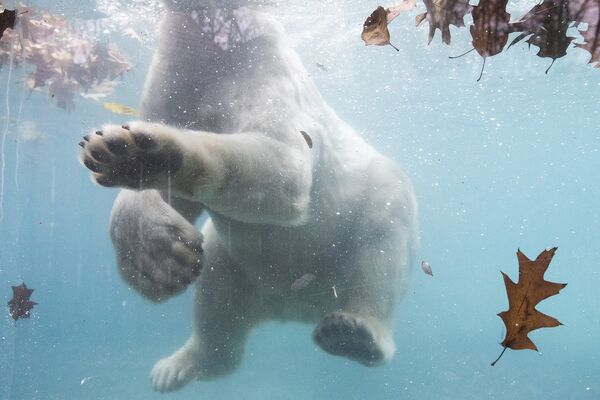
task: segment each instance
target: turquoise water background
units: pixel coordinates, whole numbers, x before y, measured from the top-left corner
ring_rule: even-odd
[[[311,340],[311,325],[268,323],[252,332],[241,368],[231,376],[214,382],[197,382],[176,393],[160,395],[151,390],[148,375],[153,363],[178,348],[191,332],[191,290],[162,305],[150,304],[125,285],[118,276],[108,232],[108,217],[116,191],[94,185],[77,159],[80,136],[104,123],[124,123],[130,118],[111,113],[96,102],[77,98],[75,111],[69,113],[52,105],[45,94],[25,90],[22,69],[0,70],[0,129],[8,122],[3,150],[2,220],[0,224],[0,300],[4,305],[11,297],[10,286],[24,282],[35,290],[31,299],[37,303],[30,320],[13,321],[5,311],[0,319],[0,400],[8,399],[363,399],[600,399],[600,267],[599,263],[600,71],[587,64],[589,54],[573,48],[544,75],[550,60],[535,57],[536,49],[520,44],[488,60],[481,82],[476,81],[483,60],[474,52],[456,60],[447,59],[471,48],[468,29],[454,29],[452,48],[440,43],[439,33],[427,47],[427,27],[414,28],[414,18],[424,7],[399,16],[389,27],[398,52],[389,47],[365,47],[360,38],[360,27],[377,3],[354,1],[280,4],[280,13],[291,40],[327,101],[375,147],[404,166],[413,180],[420,209],[421,244],[407,294],[397,309],[396,333],[397,353],[390,365],[372,369],[324,354]],[[560,294],[541,303],[538,309],[559,319],[565,326],[539,330],[529,335],[541,351],[508,351],[494,368],[489,364],[499,355],[505,327],[496,314],[508,308],[501,271],[518,278],[517,247],[532,259],[545,248],[559,247],[545,278],[569,284]],[[115,41],[128,52],[135,65],[108,100],[136,106],[152,52],[152,43],[140,46],[109,31],[102,39]],[[79,10],[92,10],[93,2],[37,2],[51,13],[77,17]],[[19,128],[26,121],[34,123],[39,136],[24,138]],[[424,259],[432,265],[434,277],[426,276],[417,265]],[[515,17],[535,3],[524,2],[511,6]],[[117,11],[137,6],[135,2],[116,6]]]

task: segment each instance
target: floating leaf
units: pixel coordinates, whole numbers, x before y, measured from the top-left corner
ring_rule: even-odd
[[[451,24],[457,27],[464,27],[464,16],[472,11],[472,7],[466,0],[424,0],[427,12],[420,14],[416,17],[416,25],[419,26],[426,18],[429,23],[429,30],[428,43],[431,42],[435,34],[435,30],[438,29],[442,32],[442,41],[446,44],[450,45],[451,41],[449,26]]]
[[[478,5],[473,7],[472,13],[473,19],[473,24],[470,28],[474,47],[482,57],[492,56],[501,52],[508,39],[508,35],[513,29],[509,26],[510,14],[506,12],[506,7],[509,0],[481,0]]]
[[[588,27],[584,30],[578,28],[584,39],[584,43],[576,43],[575,46],[586,50],[591,54],[590,63],[599,63],[595,66],[600,68],[600,0],[545,0],[540,4],[535,6],[518,21],[511,23],[512,31],[521,32],[511,43],[509,47],[529,36],[527,41],[529,45],[536,45],[539,49],[537,56],[553,58],[552,65],[556,59],[565,56],[574,37],[567,36],[567,32],[573,23],[579,24],[583,23]]]
[[[519,266],[519,279],[516,284],[502,271],[509,303],[509,309],[498,314],[502,319],[506,327],[506,336],[501,344],[504,348],[501,354],[491,365],[495,365],[508,347],[515,350],[526,349],[538,350],[536,346],[527,336],[529,332],[541,328],[558,326],[562,324],[556,319],[538,311],[535,307],[540,301],[557,294],[566,284],[550,282],[542,279],[557,249],[556,247],[542,251],[534,261],[530,260],[519,249],[517,255]]]
[[[2,37],[5,30],[10,28],[10,29],[14,28],[15,21],[16,17],[16,10],[11,10],[5,9],[4,11],[0,13],[0,38]]]
[[[13,30],[4,32],[4,36],[0,40],[0,68],[11,63],[17,67],[23,64],[29,64],[31,72],[24,80],[29,89],[37,90],[48,88],[50,98],[60,107],[71,111],[76,106],[72,98],[78,93],[85,92],[108,81],[114,81],[132,66],[117,49],[92,38],[81,28],[62,17],[42,14],[31,8],[19,7],[15,17],[17,21]],[[5,11],[0,16],[0,30],[3,26]]]
[[[9,310],[9,314],[15,321],[21,318],[30,318],[30,311],[37,303],[30,301],[30,297],[33,293],[34,289],[27,288],[26,284],[22,283],[21,285],[17,286],[11,286],[13,293],[13,298],[8,302]]]
[[[585,43],[576,43],[575,46],[588,51],[591,55],[590,63],[595,63],[596,68],[600,68],[600,0],[571,0],[569,10],[572,19],[577,22],[587,24],[587,29],[580,32],[584,39]]]
[[[509,0],[481,0],[478,5],[473,7],[472,13],[473,19],[473,25],[469,26],[472,37],[472,43],[477,52],[484,58],[484,63],[478,80],[481,79],[486,58],[500,53],[503,49],[507,42],[511,27],[509,26],[510,14],[506,12],[506,6]]]
[[[566,35],[571,21],[569,13],[568,2],[563,0],[546,0],[542,3],[535,6],[525,15],[518,21],[510,24],[513,30],[522,33],[511,42],[509,47],[517,43],[528,36],[527,44],[536,46],[540,49],[537,54],[540,57],[548,57],[553,59],[552,63],[546,71],[546,74],[556,59],[566,55],[567,49],[574,38]]]
[[[108,109],[114,113],[127,115],[138,116],[140,115],[140,112],[137,110],[128,106],[119,103],[111,102],[104,102],[103,104],[104,108]]]
[[[377,45],[381,46],[385,45],[389,45],[398,51],[398,49],[390,43],[390,35],[387,25],[403,11],[410,10],[416,6],[416,0],[405,0],[400,4],[386,9],[380,6],[367,18],[363,25],[363,30],[361,36],[366,45]]]

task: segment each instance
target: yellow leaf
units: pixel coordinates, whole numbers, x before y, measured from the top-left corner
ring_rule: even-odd
[[[129,115],[135,116],[139,116],[140,112],[137,110],[128,106],[119,103],[111,102],[106,102],[102,103],[104,107],[105,108],[113,112],[113,113]]]

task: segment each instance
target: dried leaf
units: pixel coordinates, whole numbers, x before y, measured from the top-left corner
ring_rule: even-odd
[[[424,0],[427,12],[416,16],[416,25],[419,26],[426,18],[429,23],[429,30],[428,43],[432,42],[436,29],[439,29],[442,33],[442,41],[446,44],[450,45],[451,41],[449,26],[451,24],[458,27],[464,27],[463,17],[472,10],[472,6],[465,0]]]
[[[537,56],[542,57],[549,57],[553,59],[552,63],[558,58],[565,56],[574,37],[567,36],[567,31],[572,23],[588,25],[585,30],[578,28],[584,39],[585,43],[576,43],[575,46],[587,50],[591,55],[590,63],[599,63],[595,67],[600,67],[600,0],[546,0],[535,6],[525,15],[511,25],[513,31],[522,33],[511,42],[509,47],[529,36],[527,41],[529,45],[536,45],[539,49]]]
[[[4,36],[14,35],[14,40],[6,40],[6,37],[0,40],[0,66],[12,63],[15,67],[25,63],[34,67],[25,80],[27,86],[32,89],[48,88],[49,96],[59,107],[72,111],[75,106],[73,99],[75,95],[107,82],[113,81],[122,76],[124,72],[130,69],[131,65],[116,48],[111,48],[107,44],[96,41],[62,17],[41,14],[30,8],[20,7],[16,13],[17,24],[14,29],[6,32]]]
[[[395,6],[390,6],[387,10],[387,22],[388,24],[400,14],[401,12],[408,11],[416,7],[416,0],[403,0],[403,2],[402,3]]]
[[[30,311],[37,303],[30,301],[30,297],[33,293],[34,289],[27,288],[26,284],[22,283],[21,285],[17,286],[11,286],[13,293],[13,298],[8,302],[9,310],[9,314],[15,321],[21,318],[30,318]]]
[[[387,11],[381,6],[380,5],[367,19],[363,25],[363,30],[361,36],[366,45],[389,45],[390,35],[387,26],[388,25],[387,18]]]
[[[473,25],[470,26],[473,47],[484,59],[480,75],[477,81],[481,79],[485,65],[485,61],[487,57],[495,55],[501,52],[506,44],[511,30],[509,23],[510,15],[506,11],[506,7],[508,0],[481,0],[478,5],[473,7],[472,13],[473,19]]]
[[[540,49],[537,54],[540,57],[548,57],[553,59],[552,63],[546,71],[546,74],[556,59],[566,55],[567,49],[574,38],[566,35],[571,21],[568,2],[563,0],[546,0],[542,3],[535,6],[517,22],[511,23],[511,30],[522,33],[510,43],[509,47],[517,43],[528,36],[527,44],[536,46]]]
[[[390,40],[390,35],[387,25],[403,11],[410,10],[416,6],[416,0],[405,0],[400,4],[386,9],[380,6],[367,18],[363,25],[363,30],[361,36],[366,45],[377,45],[381,46],[386,45],[390,45],[398,50],[395,46],[391,45]]]
[[[517,255],[519,266],[519,283],[515,283],[502,271],[509,303],[509,309],[498,314],[502,319],[506,327],[506,336],[501,344],[504,348],[501,355],[490,365],[494,366],[508,347],[515,350],[526,349],[538,350],[536,346],[528,337],[528,333],[536,329],[561,325],[558,320],[542,313],[534,308],[541,301],[558,293],[566,284],[550,282],[542,279],[557,249],[556,247],[542,251],[534,261],[530,260],[519,249]]]
[[[114,113],[128,115],[137,116],[141,115],[139,111],[130,107],[119,103],[111,102],[107,102],[103,103],[104,108],[108,109]]]
[[[479,5],[473,7],[472,13],[473,19],[473,25],[469,26],[472,37],[472,44],[479,54],[484,58],[498,54],[502,51],[507,42],[511,28],[509,24],[510,16],[506,11],[506,6],[509,0],[481,0]]]
[[[5,30],[10,28],[10,29],[14,28],[15,21],[16,17],[16,10],[11,10],[5,9],[4,11],[0,13],[0,37],[1,39]]]
[[[572,19],[579,23],[587,23],[587,29],[580,32],[584,39],[585,43],[576,43],[575,46],[588,51],[591,55],[590,63],[595,63],[596,68],[600,68],[600,0],[571,0],[569,3],[569,9]]]

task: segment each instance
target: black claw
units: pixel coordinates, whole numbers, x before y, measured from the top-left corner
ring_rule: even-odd
[[[85,148],[85,143],[82,141],[81,141],[77,144],[83,148]]]
[[[121,126],[123,127],[122,128],[126,130],[130,130],[130,129],[129,125],[125,124]]]
[[[96,134],[97,135],[102,136],[103,134],[103,132],[99,130],[95,132]]]
[[[89,135],[86,135],[82,138],[87,142],[89,141]]]

